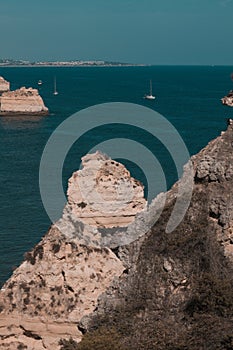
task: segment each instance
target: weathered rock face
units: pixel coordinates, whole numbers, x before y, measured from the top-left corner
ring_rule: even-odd
[[[81,333],[76,326],[80,319],[94,310],[97,304],[97,298],[110,284],[115,276],[120,276],[124,268],[122,263],[109,248],[93,248],[80,245],[78,239],[69,240],[60,233],[56,228],[52,227],[42,241],[30,252],[25,255],[25,260],[19,268],[15,270],[12,277],[3,287],[0,294],[0,349],[16,350],[26,345],[31,350],[51,349],[55,350],[60,348],[58,344],[60,338],[67,338],[71,336],[78,342],[81,338]]]
[[[93,154],[89,154],[82,159],[83,163],[83,169],[74,173],[70,179],[67,193],[68,197],[68,202],[64,209],[62,217],[56,224],[58,228],[66,237],[79,239],[80,244],[91,246],[116,248],[120,245],[125,245],[144,235],[152,225],[150,218],[150,214],[147,216],[147,202],[143,197],[143,187],[141,183],[131,177],[129,173],[123,165],[110,159],[110,158],[99,152]],[[157,210],[161,204],[160,199],[154,201],[150,208],[151,211]]]
[[[54,350],[59,349],[59,339],[72,337],[77,341],[81,340],[82,333],[77,328],[78,322],[86,315],[94,311],[98,298],[112,282],[115,278],[121,275],[124,269],[123,264],[112,251],[101,244],[101,233],[98,228],[107,228],[119,225],[124,227],[133,221],[136,214],[145,209],[146,201],[143,197],[143,187],[139,182],[132,178],[124,166],[98,152],[92,155],[87,155],[83,160],[83,170],[74,173],[69,181],[68,194],[68,200],[63,217],[59,220],[58,224],[53,226],[39,244],[30,252],[25,255],[25,260],[2,289],[0,295],[0,347],[15,350],[24,345],[36,350],[45,349]],[[125,229],[121,232],[125,236]]]
[[[232,193],[233,183],[233,149],[232,145],[233,137],[233,121],[229,120],[228,130],[215,140],[214,140],[196,156],[192,158],[196,169],[196,181],[199,187],[201,185],[207,187],[209,219],[214,228],[214,231],[217,236],[218,241],[219,241],[224,249],[225,254],[233,263],[233,249],[232,245],[233,239],[233,197]]]
[[[227,105],[233,107],[233,92],[232,90],[227,94],[229,95],[225,96],[221,99],[222,103],[222,104]]]
[[[69,200],[63,216],[58,225],[60,232],[54,225],[32,252],[26,254],[26,260],[14,273],[4,286],[0,294],[0,349],[15,350],[27,345],[29,349],[59,349],[58,343],[59,339],[72,337],[78,342],[81,338],[81,330],[88,331],[79,345],[79,349],[92,349],[91,337],[97,341],[98,348],[115,348],[127,350],[151,349],[164,350],[182,349],[197,350],[224,350],[232,348],[233,310],[233,273],[232,269],[233,255],[233,202],[232,198],[233,178],[233,124],[230,120],[228,129],[199,153],[191,159],[195,173],[193,193],[190,205],[181,224],[171,233],[166,232],[166,226],[174,206],[177,194],[177,184],[167,193],[165,207],[158,221],[154,224],[157,213],[160,209],[161,195],[155,200],[147,210],[142,210],[127,227],[118,227],[123,236],[122,241],[116,240],[113,245],[114,250],[93,244],[92,235],[101,240],[102,232],[112,232],[113,228],[100,225],[96,218],[102,217],[98,200],[93,210],[92,203],[99,191],[104,193],[104,198],[110,201],[120,198],[120,203],[124,203],[124,197],[113,191],[116,180],[120,187],[123,181],[126,190],[135,184],[122,167],[122,180],[116,163],[99,154],[85,158],[83,172],[74,173],[70,181],[68,193]],[[81,222],[82,209],[87,208],[94,213],[91,225]],[[91,186],[83,189],[82,177],[85,173],[90,178]],[[121,245],[125,237],[131,236],[130,244]],[[141,190],[133,193],[136,199]],[[188,180],[183,176],[181,182]],[[89,191],[91,200],[87,201]],[[115,333],[108,334],[113,328]]]
[[[230,120],[227,131],[222,133],[220,137],[212,141],[198,154],[192,157],[192,161],[195,173],[193,193],[189,208],[181,224],[171,233],[166,233],[166,225],[174,206],[175,198],[174,194],[175,186],[167,194],[167,201],[163,212],[159,219],[150,231],[143,237],[127,246],[120,247],[117,254],[127,268],[127,273],[122,274],[117,282],[103,294],[99,300],[98,308],[93,314],[85,317],[81,321],[82,327],[88,331],[77,349],[86,349],[88,344],[94,344],[94,340],[99,339],[98,345],[104,348],[109,340],[111,329],[116,330],[112,336],[112,348],[117,344],[119,349],[126,350],[133,349],[137,350],[144,349],[170,350],[175,349],[204,350],[223,350],[232,348],[233,310],[233,202],[233,149],[232,145],[233,137],[233,121]]]
[[[68,195],[68,204],[70,211],[73,215],[84,223],[97,227],[106,228],[128,226],[134,219],[136,214],[140,212],[146,208],[147,203],[144,197],[143,185],[138,181],[131,177],[129,171],[121,164],[98,152],[94,154],[90,154],[82,158],[82,163],[83,169],[75,172],[69,180]]]
[[[4,78],[0,76],[0,93],[5,92],[9,90],[10,90],[10,83],[4,79]]]
[[[39,94],[37,89],[27,88],[23,87],[17,90],[5,92],[0,96],[0,114],[34,114],[39,115],[48,114],[48,108],[44,104],[43,100]]]

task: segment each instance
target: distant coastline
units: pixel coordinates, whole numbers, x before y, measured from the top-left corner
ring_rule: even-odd
[[[3,67],[120,67],[141,66],[150,66],[146,64],[134,64],[130,63],[114,62],[110,61],[94,60],[83,60],[61,61],[39,61],[33,62],[21,60],[5,59],[0,59],[0,68]]]

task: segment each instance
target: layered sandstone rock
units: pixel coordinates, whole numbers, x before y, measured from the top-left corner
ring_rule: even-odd
[[[158,196],[152,203],[148,212],[147,209],[147,202],[144,197],[144,189],[142,184],[138,181],[131,177],[129,171],[121,164],[111,159],[107,156],[99,152],[86,155],[82,160],[83,169],[73,173],[72,177],[69,180],[69,184],[67,192],[68,200],[63,212],[62,218],[55,223],[58,229],[71,239],[78,238],[80,243],[85,245],[99,247],[108,247],[112,249],[129,243],[144,235],[153,224],[154,220],[154,215],[152,222],[150,212],[156,212],[160,210],[163,202],[161,199],[164,195]]]
[[[10,83],[4,79],[4,78],[0,76],[0,93],[5,92],[9,90],[10,90]]]
[[[69,240],[53,226],[39,244],[30,252],[25,255],[25,260],[3,287],[0,293],[0,349],[16,350],[24,346],[31,350],[39,350],[43,349],[54,350],[59,349],[59,339],[73,337],[76,341],[80,340],[82,335],[77,326],[80,319],[94,310],[97,304],[97,298],[110,284],[115,276],[120,276],[124,269],[122,263],[109,248],[93,248],[81,245],[78,239]]]
[[[44,104],[43,100],[39,94],[37,89],[23,87],[19,89],[14,91],[8,91],[3,93],[0,97],[0,114],[32,114],[39,115],[48,114],[48,108]]]
[[[69,181],[68,192],[68,207],[72,215],[85,223],[97,227],[107,228],[128,226],[134,219],[135,215],[146,208],[147,203],[144,197],[144,187],[140,182],[131,177],[129,171],[121,164],[111,159],[107,156],[97,151],[95,154],[89,154],[82,158],[82,164],[83,168],[73,174]]]
[[[133,221],[136,214],[145,209],[146,201],[143,197],[143,187],[139,182],[132,178],[124,166],[98,152],[83,158],[83,170],[74,173],[69,181],[68,192],[68,201],[63,216],[56,225],[53,225],[41,242],[30,252],[25,255],[25,260],[3,287],[0,293],[0,348],[14,350],[27,345],[30,350],[39,350],[44,349],[55,350],[59,349],[59,339],[71,337],[79,342],[82,335],[77,326],[83,317],[93,312],[96,307],[98,298],[114,280],[122,274],[124,267],[120,259],[101,241],[101,234],[107,235],[97,229],[108,228],[119,225],[119,231],[123,225],[121,234],[126,235],[125,226]]]
[[[165,230],[177,199],[177,182],[166,195],[165,209],[157,222],[155,218],[160,208],[164,194],[158,196],[146,210],[146,202],[142,198],[142,186],[133,180],[123,166],[98,153],[85,157],[83,161],[83,170],[74,173],[69,182],[68,195],[68,202],[62,218],[32,251],[26,254],[25,260],[3,287],[0,293],[0,349],[15,350],[27,346],[31,350],[47,349],[59,350],[59,339],[73,337],[77,342],[82,338],[81,330],[91,331],[99,327],[103,330],[113,327],[118,332],[124,349],[203,349],[223,349],[230,348],[232,339],[232,322],[233,306],[232,302],[233,222],[233,202],[232,198],[233,178],[233,123],[230,119],[228,129],[191,159],[194,170],[192,199],[183,221],[171,233]],[[127,215],[122,208],[128,208],[130,219],[127,227],[121,217]],[[189,183],[188,175],[185,171],[183,178],[179,181],[180,185]],[[104,238],[118,231],[115,242]],[[133,202],[142,210],[134,212]],[[107,211],[108,222],[104,217],[103,207]],[[120,216],[115,217],[112,205]],[[113,250],[103,247],[105,242],[107,247],[118,248]],[[121,192],[126,189],[127,197]],[[123,226],[114,227],[117,223]],[[109,218],[114,221],[112,226]]]
[[[222,104],[227,105],[233,107],[233,92],[232,90],[228,93],[229,94],[225,96],[221,99],[222,103]]]

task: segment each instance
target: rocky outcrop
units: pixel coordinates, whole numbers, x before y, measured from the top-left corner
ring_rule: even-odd
[[[225,96],[221,99],[222,103],[222,104],[227,105],[233,107],[233,92],[232,90],[228,93],[229,94]]]
[[[146,208],[147,203],[144,197],[144,187],[140,182],[131,177],[129,171],[121,164],[98,152],[94,154],[90,154],[82,158],[82,169],[74,173],[69,181],[68,192],[68,208],[71,214],[82,222],[96,227],[107,228],[127,226],[134,220],[136,214],[140,212]]]
[[[8,91],[3,93],[0,97],[0,115],[19,114],[27,114],[44,115],[48,114],[48,108],[44,104],[43,100],[39,94],[37,89],[23,87],[19,89],[14,91]]]
[[[60,348],[58,343],[61,338],[67,338],[71,337],[79,342],[82,335],[77,326],[79,321],[86,315],[93,312],[96,307],[98,298],[114,280],[123,273],[124,266],[121,260],[101,241],[102,233],[106,240],[106,232],[97,231],[100,229],[112,230],[117,225],[124,230],[120,233],[125,234],[126,225],[132,223],[136,215],[145,209],[147,203],[143,196],[143,186],[133,178],[123,165],[98,152],[92,155],[88,155],[83,158],[83,169],[73,174],[69,181],[68,192],[68,201],[63,216],[57,224],[53,226],[39,244],[30,252],[25,254],[25,260],[3,287],[0,294],[0,347],[4,349],[15,350],[19,347],[27,346],[31,349],[39,350],[44,349],[55,350]]]
[[[233,135],[233,121],[229,120],[228,130],[209,143],[200,153],[192,157],[192,161],[195,175],[192,199],[189,207],[183,220],[177,228],[170,233],[166,232],[166,225],[174,206],[176,185],[167,194],[167,198],[164,210],[158,221],[144,236],[128,245],[119,247],[117,255],[124,263],[126,270],[114,284],[99,299],[98,307],[92,315],[85,316],[81,321],[81,327],[87,332],[79,346],[79,350],[98,347],[108,349],[107,344],[111,343],[109,347],[127,350],[153,349],[162,350],[172,349],[207,350],[222,350],[232,348],[233,310],[233,198],[233,149],[232,145]]]
[[[127,169],[121,164],[111,159],[107,156],[97,151],[95,154],[89,154],[82,158],[82,163],[83,169],[73,173],[72,177],[69,179],[68,192],[67,190],[68,202],[64,209],[62,218],[56,224],[60,231],[70,238],[78,238],[81,244],[98,247],[106,247],[115,248],[121,245],[127,244],[144,235],[152,225],[150,212],[155,210],[159,211],[161,204],[161,195],[151,204],[149,212],[147,209],[147,202],[143,196],[144,192],[143,185],[138,181],[131,177]]]
[[[0,76],[0,93],[5,92],[9,90],[10,90],[10,83],[4,79],[4,78]]]
[[[233,182],[233,149],[232,145],[233,135],[233,120],[228,120],[229,125],[226,132],[222,132],[221,136],[214,140],[196,156],[192,158],[196,171],[196,175],[195,180],[198,186],[207,187],[208,209],[209,215],[208,219],[213,227],[217,239],[220,243],[224,250],[225,255],[233,262],[233,198],[232,194]]]
[[[233,202],[232,198],[233,178],[233,122],[229,120],[228,129],[191,159],[194,171],[192,200],[183,220],[172,232],[167,232],[166,227],[177,199],[177,182],[167,194],[164,209],[157,222],[155,218],[161,210],[161,204],[164,194],[160,194],[147,209],[142,198],[142,186],[132,179],[123,166],[98,153],[84,158],[83,170],[74,173],[69,181],[68,202],[61,219],[49,231],[38,245],[30,252],[25,255],[25,260],[3,287],[0,293],[0,348],[14,350],[28,346],[30,350],[45,349],[58,350],[60,337],[68,340],[71,335],[77,343],[85,332],[78,349],[155,349],[224,350],[232,348],[233,308],[233,248]],[[103,203],[98,202],[102,198],[113,205],[116,200],[119,218],[106,206],[112,220],[123,225],[115,228],[104,220]],[[127,227],[121,219],[123,213],[120,209],[121,204],[129,209],[130,219]],[[140,211],[133,212],[133,201],[139,204]],[[179,184],[188,183],[186,171]],[[122,188],[129,192],[128,200],[121,194]],[[90,184],[81,178],[88,177]],[[91,203],[97,199],[96,207]]]
[[[53,226],[44,238],[32,251],[25,254],[25,260],[3,287],[0,296],[0,349],[16,350],[25,346],[31,350],[49,349],[54,350],[60,348],[58,344],[60,338],[68,338],[72,336],[76,341],[80,340],[82,335],[77,326],[79,320],[84,316],[95,310],[98,296],[105,291],[115,277],[121,275],[124,269],[123,264],[109,248],[94,248],[80,245],[79,239],[69,240]]]

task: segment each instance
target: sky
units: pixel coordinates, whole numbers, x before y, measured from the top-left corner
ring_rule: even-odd
[[[233,0],[55,0],[0,0],[0,58],[26,59],[31,61],[50,60],[104,60],[134,63],[174,65],[233,65],[233,57],[232,31],[233,23]]]

